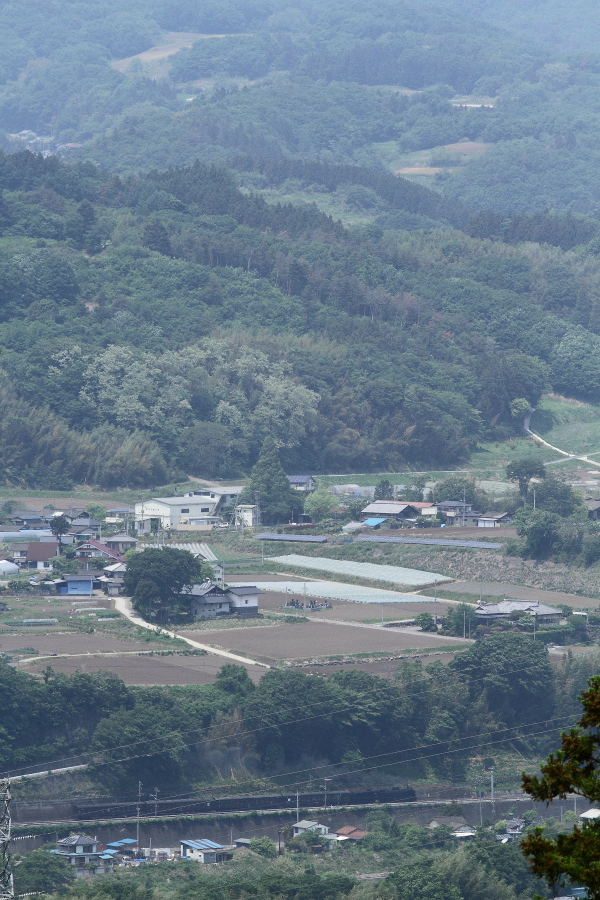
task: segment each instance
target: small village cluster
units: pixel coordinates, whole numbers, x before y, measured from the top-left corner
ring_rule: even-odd
[[[116,867],[138,866],[144,864],[179,860],[207,864],[216,864],[230,861],[237,852],[251,850],[252,838],[242,837],[235,839],[229,844],[223,844],[207,838],[182,838],[177,847],[141,847],[135,838],[125,838],[104,844],[97,839],[81,834],[74,834],[57,841],[55,849],[51,851],[73,867],[76,877],[113,873]],[[332,831],[328,826],[312,820],[300,820],[289,827],[291,841],[302,839],[313,854],[319,854],[328,846],[357,843],[367,836],[368,832],[354,825],[344,825]],[[425,827],[430,830],[443,827],[449,830],[451,837],[461,840],[475,838],[477,831],[463,816],[439,816],[432,819]],[[521,837],[525,827],[525,819],[511,817],[504,822],[505,830],[495,836],[498,841],[506,843]],[[281,852],[281,835],[284,829],[279,829],[279,852]],[[592,810],[584,815],[598,814],[598,810]]]

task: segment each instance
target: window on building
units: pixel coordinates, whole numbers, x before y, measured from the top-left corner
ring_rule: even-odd
[[[187,513],[189,513],[189,508],[182,508],[181,511],[182,514]]]
[[[210,508],[208,507],[206,508],[201,508],[201,512],[203,513],[207,513],[210,512]]]

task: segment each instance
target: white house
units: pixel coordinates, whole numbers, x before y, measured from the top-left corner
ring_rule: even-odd
[[[197,498],[213,502],[214,506],[212,514],[216,514],[224,506],[235,502],[243,490],[243,486],[224,486],[219,488],[209,488],[203,489],[199,488],[192,491],[185,492],[183,497],[190,498]]]
[[[180,497],[154,498],[136,503],[135,508],[135,525],[138,533],[146,533],[163,529],[181,530],[185,531],[211,529],[213,525],[220,523],[220,517],[214,513],[217,504],[214,499],[207,497],[188,496]]]
[[[294,838],[305,833],[310,831],[323,836],[328,835],[329,831],[328,827],[317,822],[308,820],[301,820],[293,825],[293,834]]]
[[[259,509],[257,505],[249,504],[243,504],[235,506],[235,522],[237,526],[250,528],[259,526]]]
[[[68,864],[74,867],[75,877],[81,877],[93,874],[102,874],[113,873],[115,850],[106,849],[94,839],[85,835],[75,834],[57,841],[56,848],[50,852],[59,856]]]
[[[232,854],[226,850],[224,846],[207,839],[191,839],[180,841],[181,853],[181,859],[194,860],[204,864],[221,862],[232,858]]]

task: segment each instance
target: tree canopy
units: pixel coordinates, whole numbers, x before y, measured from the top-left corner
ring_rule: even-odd
[[[132,599],[134,608],[145,617],[162,622],[167,622],[189,609],[190,600],[187,594],[194,583],[200,583],[213,578],[213,572],[210,566],[194,557],[189,551],[166,547],[161,549],[157,548],[149,548],[129,558],[124,578],[124,590]]]
[[[576,727],[561,735],[561,749],[549,756],[541,768],[541,776],[530,776],[523,773],[523,790],[537,801],[550,801],[574,793],[596,806],[600,801],[600,771],[598,767],[598,750],[600,746],[600,677],[594,676],[581,696],[583,710]],[[543,828],[537,828],[522,841],[522,850],[531,863],[532,871],[537,875],[545,878],[554,892],[570,882],[586,887],[590,900],[597,900],[600,896],[600,873],[598,865],[600,854],[600,829],[596,820],[579,822],[571,833],[559,836],[553,840],[544,836]]]

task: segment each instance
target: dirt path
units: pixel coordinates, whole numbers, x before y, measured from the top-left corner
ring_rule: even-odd
[[[117,597],[115,600],[115,609],[135,624],[146,629],[164,634],[184,641],[191,646],[198,649],[203,649],[208,653],[217,655],[247,665],[254,665],[269,669],[271,667],[265,663],[231,653],[196,641],[189,638],[184,635],[169,631],[163,628],[147,622],[133,611],[130,599],[125,597]]]
[[[600,462],[593,460],[586,455],[578,455],[563,450],[549,443],[531,430],[530,427],[531,418],[535,410],[533,410],[527,414],[524,421],[524,429],[527,434],[540,444],[558,453],[562,456],[568,459],[576,459],[593,465],[600,469]]]

